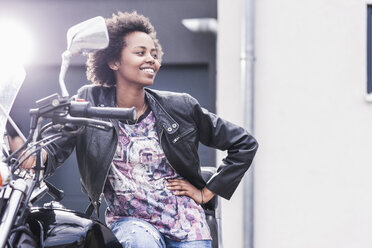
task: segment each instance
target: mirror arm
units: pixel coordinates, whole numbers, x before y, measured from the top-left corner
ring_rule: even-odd
[[[71,57],[72,57],[72,53],[68,50],[66,50],[62,55],[62,61],[61,68],[59,76],[59,82],[61,90],[62,97],[68,97],[69,95],[65,83],[65,78],[67,70],[69,66]]]

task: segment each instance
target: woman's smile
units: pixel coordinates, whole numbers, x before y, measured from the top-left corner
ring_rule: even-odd
[[[154,75],[155,73],[155,69],[152,67],[143,67],[139,69],[147,74],[149,74]]]

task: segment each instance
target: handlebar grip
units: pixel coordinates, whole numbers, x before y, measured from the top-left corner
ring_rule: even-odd
[[[103,107],[91,107],[91,106],[90,102],[79,102],[73,101],[70,105],[70,109],[69,111],[71,116],[78,117],[84,117],[88,118],[93,117],[105,118],[120,119],[129,120],[133,121],[136,120],[136,109],[135,107],[129,108],[125,108]]]
[[[123,108],[103,107],[91,107],[87,109],[88,116],[86,117],[98,117],[103,118],[122,119],[134,121],[136,118],[136,109],[135,107],[129,108]]]

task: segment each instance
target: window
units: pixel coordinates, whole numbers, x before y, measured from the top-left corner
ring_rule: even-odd
[[[367,10],[367,93],[370,94],[372,93],[372,5],[368,5]]]

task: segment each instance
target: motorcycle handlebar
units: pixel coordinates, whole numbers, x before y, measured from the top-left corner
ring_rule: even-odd
[[[78,117],[83,117],[88,118],[93,117],[104,118],[121,119],[134,121],[136,118],[136,109],[135,107],[129,108],[125,108],[103,107],[92,107],[90,103],[91,102],[88,102],[72,101],[70,105],[70,109],[69,111],[71,116]]]

